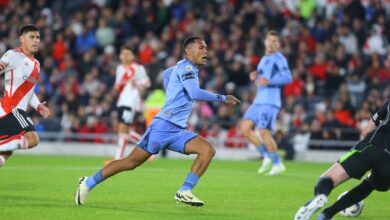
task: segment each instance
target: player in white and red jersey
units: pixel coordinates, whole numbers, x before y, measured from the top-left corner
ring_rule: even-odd
[[[33,126],[31,119],[27,117],[26,110],[29,104],[45,118],[49,116],[50,110],[42,103],[39,100],[34,92],[35,85],[39,79],[40,63],[32,56],[38,51],[40,40],[39,30],[33,25],[27,25],[20,28],[19,37],[21,43],[21,47],[8,51],[0,58],[0,75],[4,75],[5,81],[5,88],[4,95],[0,102],[0,167],[4,165],[6,159],[12,155],[12,151],[18,149],[26,149],[34,147],[39,143],[39,138]]]
[[[117,102],[118,118],[119,123],[118,128],[118,148],[114,159],[120,159],[124,157],[124,153],[129,140],[135,143],[139,142],[140,136],[136,132],[130,131],[129,127],[134,119],[135,113],[140,111],[141,102],[140,91],[150,86],[150,80],[145,70],[144,66],[135,62],[135,57],[132,47],[125,45],[121,47],[119,56],[121,63],[116,70],[116,78],[114,90],[120,94]]]

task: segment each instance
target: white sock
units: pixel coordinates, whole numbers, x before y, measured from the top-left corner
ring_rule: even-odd
[[[0,142],[0,152],[13,151],[13,150],[22,149],[27,149],[28,147],[28,139],[25,137],[21,135],[15,135]]]
[[[117,151],[115,157],[116,160],[121,159],[123,158],[127,144],[128,144],[128,135],[124,134],[119,134],[118,139],[118,146]]]
[[[4,166],[6,159],[2,156],[0,156],[0,167]]]

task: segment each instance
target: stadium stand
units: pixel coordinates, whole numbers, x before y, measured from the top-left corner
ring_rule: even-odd
[[[161,71],[181,59],[181,43],[186,36],[196,34],[204,36],[209,46],[209,63],[200,73],[200,86],[219,93],[235,94],[243,101],[242,106],[234,107],[209,103],[198,103],[190,121],[190,128],[211,139],[220,147],[248,147],[236,130],[237,122],[249,105],[256,91],[247,76],[256,66],[263,53],[262,43],[265,31],[275,29],[281,33],[284,53],[288,59],[295,80],[283,90],[283,106],[278,121],[278,139],[287,150],[289,159],[294,157],[294,151],[299,152],[308,149],[344,149],[351,146],[350,142],[359,138],[359,131],[383,102],[390,97],[390,0],[308,0],[304,1],[264,0],[211,0],[129,0],[115,1],[99,0],[57,1],[39,0],[34,1],[14,0],[0,0],[0,55],[17,45],[17,32],[20,25],[32,23],[41,29],[42,47],[36,57],[41,63],[40,82],[36,92],[41,100],[47,100],[53,114],[49,119],[43,119],[31,111],[38,132],[56,132],[61,135],[43,135],[43,139],[70,141],[103,143],[115,141],[100,135],[116,133],[115,97],[112,91],[118,59],[117,55],[121,44],[128,43],[136,49],[139,62],[145,66],[152,81],[152,88],[143,95],[144,99],[161,87]],[[140,134],[145,130],[145,117],[141,113],[133,125]]]

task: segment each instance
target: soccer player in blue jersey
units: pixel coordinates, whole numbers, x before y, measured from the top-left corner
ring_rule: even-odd
[[[192,110],[193,100],[222,102],[235,105],[241,103],[236,97],[229,95],[214,94],[199,88],[198,77],[199,67],[205,65],[208,53],[205,41],[201,37],[193,36],[186,39],[183,44],[184,54],[184,59],[180,61],[174,66],[169,68],[164,71],[164,86],[166,90],[166,100],[162,109],[155,117],[135,149],[126,158],[113,161],[91,177],[80,177],[79,186],[76,193],[75,200],[76,205],[81,205],[85,203],[89,191],[104,180],[120,172],[128,170],[132,170],[144,163],[151,155],[156,154],[162,149],[165,148],[184,154],[197,154],[190,171],[181,188],[176,193],[174,197],[176,201],[195,206],[202,206],[204,203],[192,194],[191,190],[194,188],[200,178],[206,170],[215,153],[214,148],[206,140],[194,133],[187,130],[187,121]]]
[[[264,173],[268,172],[267,175],[276,175],[286,170],[285,166],[283,164],[277,151],[277,145],[271,133],[274,128],[278,113],[281,106],[281,87],[292,82],[292,78],[286,58],[278,51],[280,47],[280,39],[278,33],[274,31],[268,31],[264,42],[266,51],[266,55],[262,58],[257,67],[257,70],[250,73],[250,79],[257,85],[257,94],[255,99],[244,115],[240,125],[240,129],[242,133],[251,143],[255,145],[264,158],[262,165],[257,172]],[[251,129],[256,125],[259,130],[260,137]]]

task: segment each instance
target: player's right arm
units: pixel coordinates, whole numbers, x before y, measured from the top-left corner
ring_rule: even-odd
[[[361,134],[361,138],[363,138],[370,132],[377,128],[378,125],[379,127],[380,122],[386,118],[386,114],[389,114],[386,109],[388,104],[389,106],[390,104],[390,99],[383,104],[383,105],[372,117],[365,127],[362,129]]]
[[[251,72],[250,75],[250,79],[258,86],[267,86],[270,82],[271,74],[273,66],[273,64],[272,60],[268,57],[263,57],[258,66],[256,71]]]
[[[1,73],[5,72],[5,70],[9,63],[8,62],[0,61],[0,73],[3,74]]]
[[[124,72],[122,71],[120,71],[120,67],[118,66],[116,69],[116,74],[115,78],[114,91],[116,94],[120,92],[123,87],[124,84],[121,81],[122,77],[123,79]]]
[[[9,56],[9,52],[7,52],[1,57],[0,62],[0,75],[8,71],[9,67],[9,62],[10,64],[9,58],[10,54]]]

